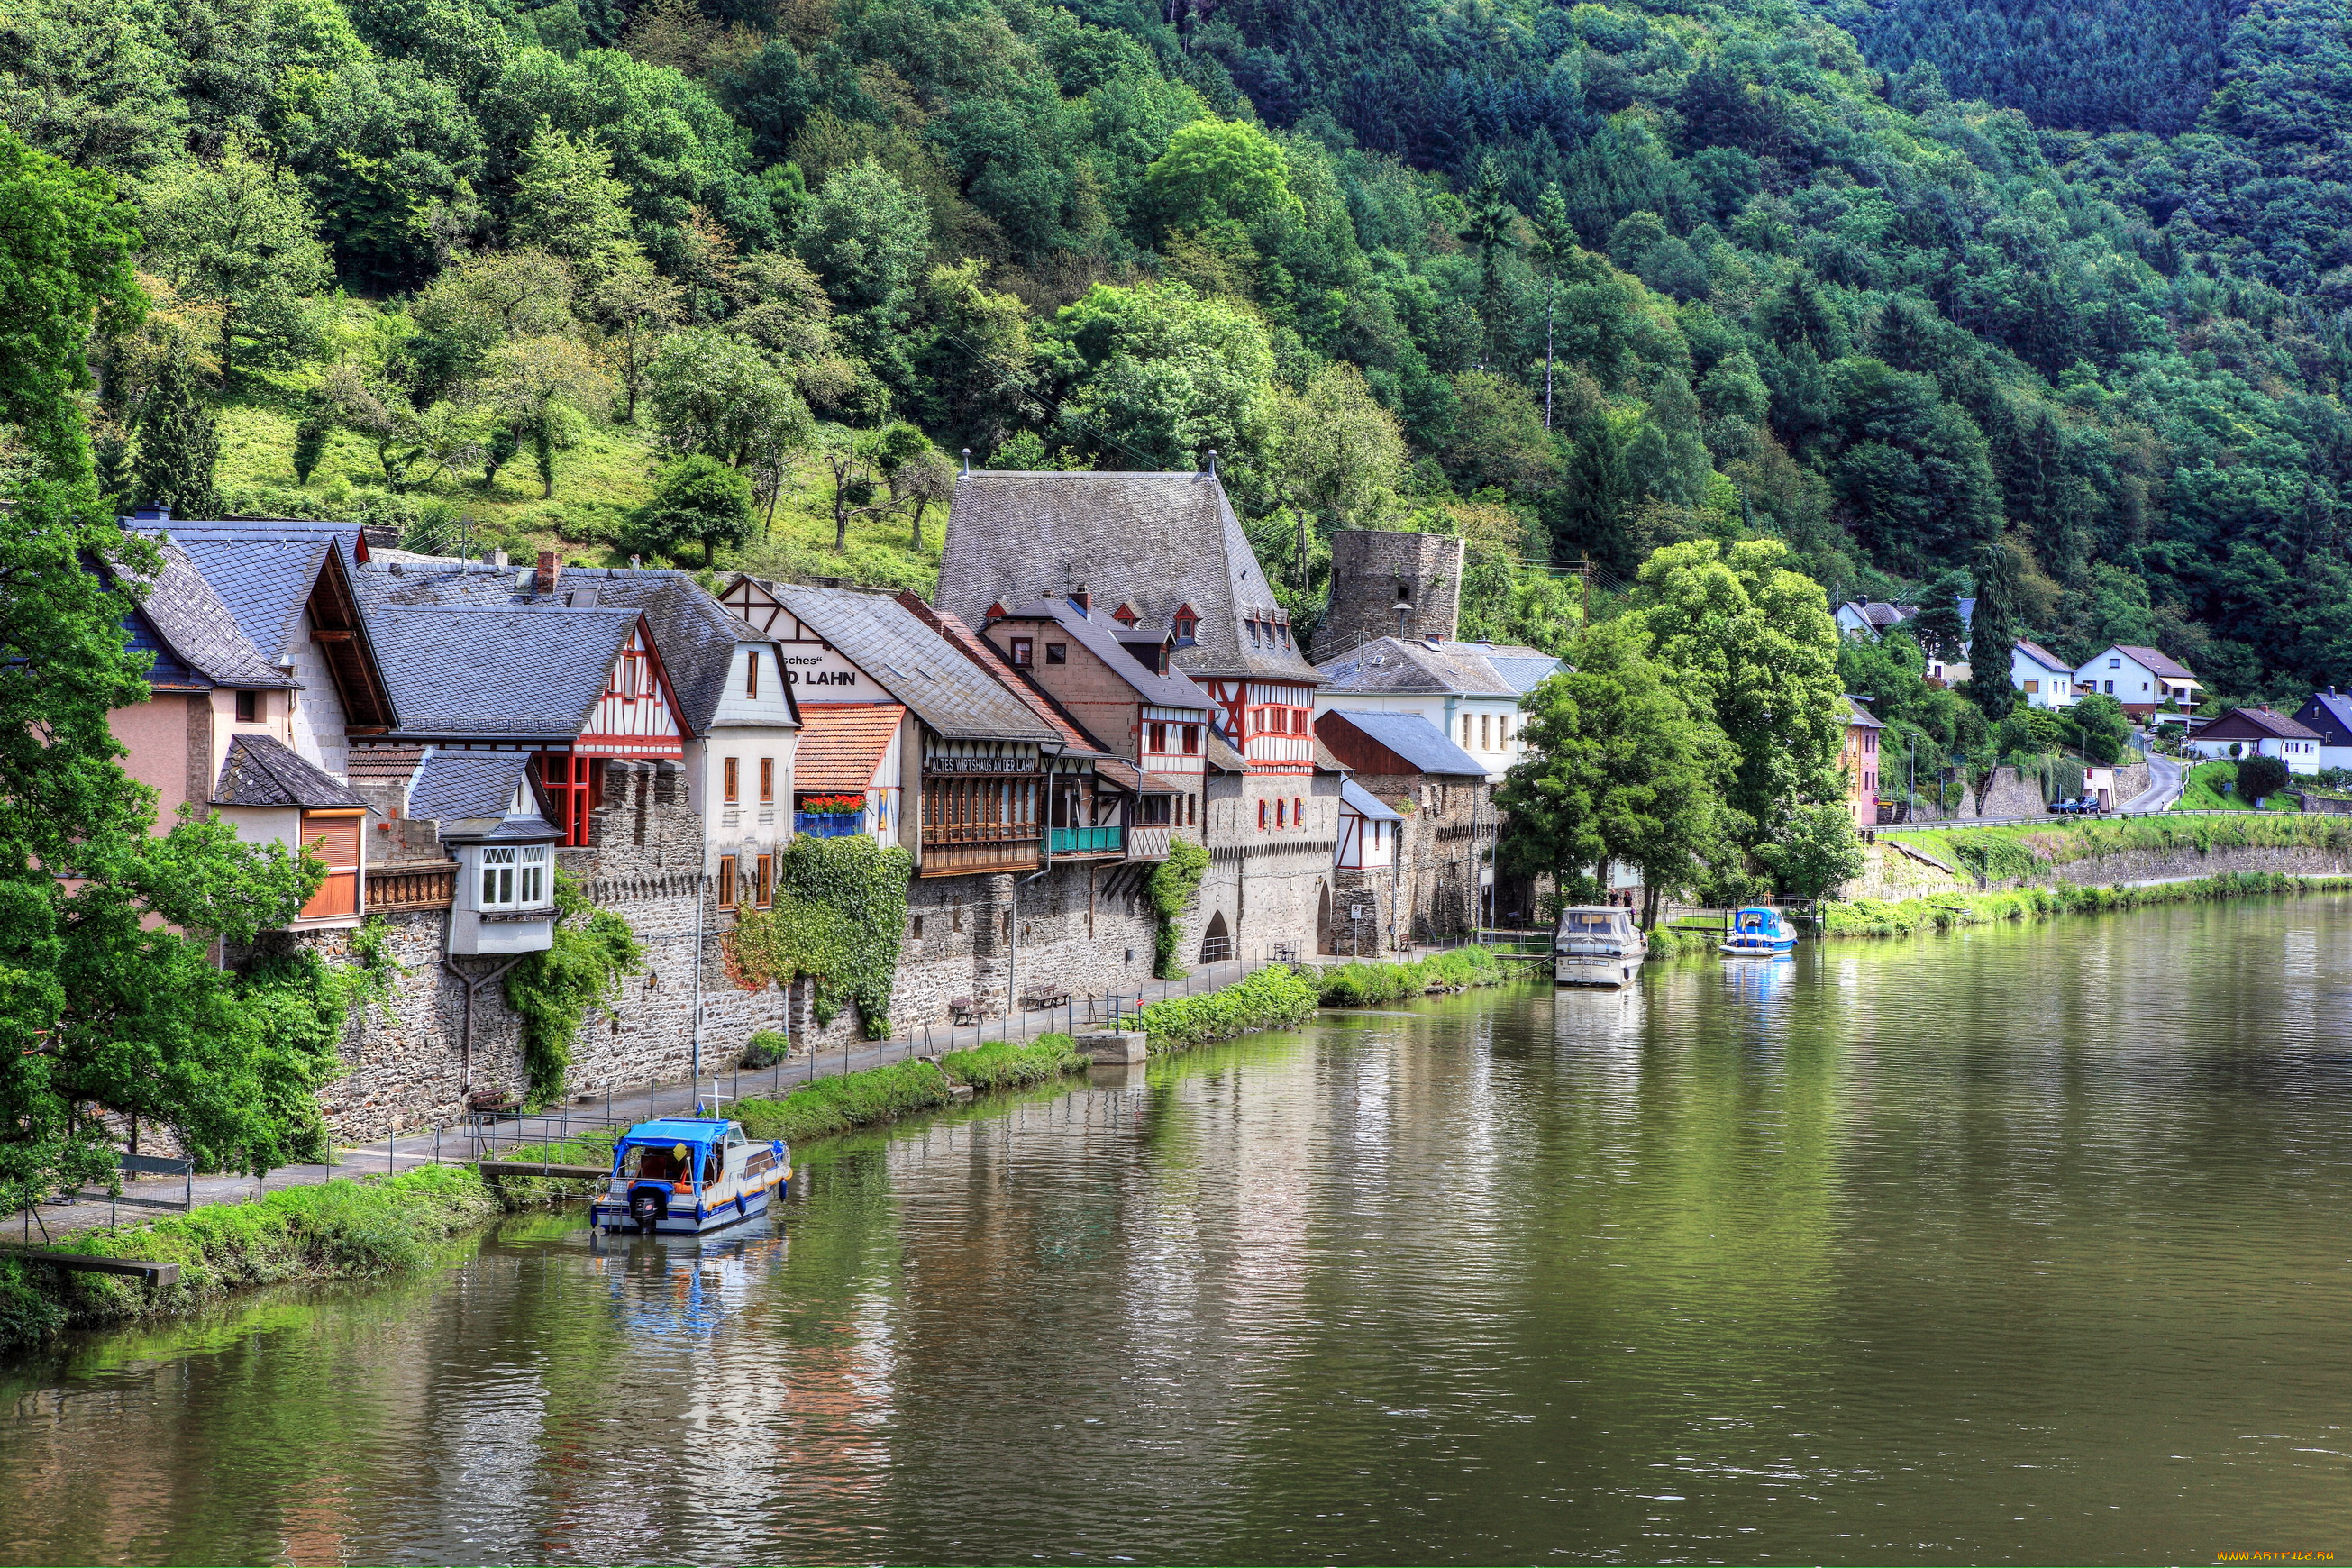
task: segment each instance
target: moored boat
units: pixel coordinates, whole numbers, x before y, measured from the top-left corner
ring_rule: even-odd
[[[1619,987],[1633,983],[1647,952],[1645,940],[1633,926],[1629,910],[1606,906],[1580,906],[1562,909],[1555,938],[1555,984]]]
[[[1778,910],[1759,906],[1737,910],[1719,950],[1724,955],[1744,957],[1775,957],[1792,953],[1797,940],[1794,930]]]
[[[789,1146],[782,1141],[748,1141],[739,1122],[671,1117],[635,1124],[616,1142],[608,1192],[592,1205],[592,1223],[609,1233],[633,1229],[641,1234],[691,1235],[719,1229],[758,1216],[788,1193],[792,1170]]]

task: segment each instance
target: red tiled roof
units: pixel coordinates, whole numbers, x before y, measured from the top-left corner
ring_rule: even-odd
[[[858,794],[866,791],[907,710],[896,703],[828,705],[808,704],[802,709],[802,724],[793,766],[793,787],[796,793]]]
[[[898,597],[900,603],[1007,689],[1047,724],[1059,732],[1065,743],[1066,756],[1108,756],[1090,735],[1074,724],[1054,703],[1005,661],[992,644],[953,617],[942,614],[910,592],[902,591]]]

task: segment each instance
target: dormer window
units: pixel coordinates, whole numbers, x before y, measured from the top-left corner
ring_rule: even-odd
[[[1192,646],[1197,640],[1198,617],[1188,607],[1179,608],[1172,621],[1172,634],[1177,646]]]
[[[1026,668],[1032,666],[1034,639],[1024,637],[1010,638],[1010,663],[1016,668]]]
[[[482,910],[520,910],[544,906],[548,901],[548,878],[551,852],[547,845],[488,847],[481,850],[478,909]]]
[[[1123,602],[1113,612],[1113,618],[1130,629],[1140,620],[1139,615],[1127,603]]]

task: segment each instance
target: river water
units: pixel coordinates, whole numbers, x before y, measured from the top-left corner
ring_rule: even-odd
[[[2319,898],[2171,909],[1907,942],[1810,946],[1778,966],[1684,959],[1621,994],[1519,989],[1356,1016],[1159,1063],[1132,1081],[1038,1093],[814,1152],[779,1223],[722,1243],[590,1245],[575,1215],[518,1219],[427,1279],[253,1298],[197,1324],[87,1337],[45,1361],[0,1368],[0,1562],[30,1563],[1182,1562],[2200,1562],[2228,1550],[2352,1549],[2352,903]]]

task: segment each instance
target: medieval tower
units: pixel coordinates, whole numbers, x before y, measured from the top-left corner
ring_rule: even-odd
[[[1315,639],[1314,656],[1328,660],[1381,636],[1454,639],[1458,630],[1461,584],[1465,556],[1465,540],[1457,536],[1345,529],[1331,535],[1332,560],[1327,612]]]

